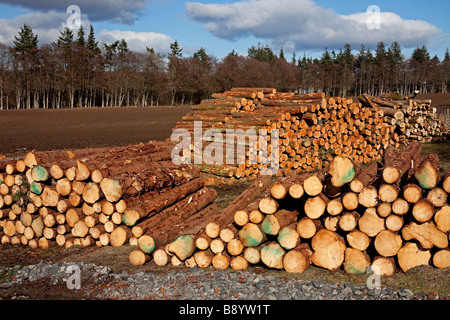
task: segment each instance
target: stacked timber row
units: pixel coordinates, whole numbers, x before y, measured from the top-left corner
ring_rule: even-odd
[[[188,202],[185,198],[190,198],[189,215],[195,215],[201,208],[194,205],[197,201],[212,202],[216,194],[204,188],[204,180],[200,177],[198,168],[186,165],[175,165],[170,161],[172,145],[166,142],[153,142],[137,144],[131,146],[95,149],[65,150],[42,152],[30,152],[23,159],[0,162],[0,237],[2,245],[7,243],[27,245],[32,248],[45,248],[56,245],[68,247],[75,245],[121,246],[128,243],[135,244],[137,240],[132,231],[132,227],[137,223],[145,223],[146,227],[150,228],[170,217],[184,218],[188,210],[179,204]],[[179,205],[179,210],[172,209],[175,205]],[[204,199],[206,193],[209,197]]]
[[[347,158],[335,157],[331,162],[327,171],[280,177],[257,197],[246,205],[239,206],[235,204],[231,210],[226,210],[227,217],[221,213],[204,224],[203,228],[179,235],[171,242],[150,253],[137,249],[130,256],[130,261],[135,264],[143,264],[152,257],[159,266],[167,264],[216,268],[242,270],[254,265],[300,273],[304,271],[312,264],[330,270],[344,269],[347,273],[366,273],[368,266],[373,272],[390,276],[398,270],[405,272],[415,266],[431,264],[439,268],[450,267],[450,252],[448,248],[450,225],[450,206],[447,199],[450,188],[450,171],[441,177],[438,171],[437,155],[419,157],[420,143],[414,142],[401,152],[392,147],[387,148],[381,168],[376,161],[362,169]]]
[[[222,164],[202,162],[200,166],[202,172],[231,179],[252,177],[273,166],[274,159],[278,160],[279,167],[273,174],[281,175],[298,174],[318,170],[327,169],[331,160],[336,156],[347,157],[357,164],[362,164],[381,159],[385,149],[390,146],[398,147],[411,139],[416,139],[416,134],[423,134],[423,128],[416,132],[408,126],[421,124],[427,124],[428,135],[441,136],[443,127],[434,122],[418,120],[416,110],[424,105],[411,101],[411,108],[405,108],[400,104],[364,95],[359,102],[339,97],[327,97],[322,93],[298,95],[291,93],[280,93],[272,88],[234,88],[229,91],[213,94],[211,100],[204,100],[179,122],[173,130],[182,129],[187,130],[194,138],[196,121],[201,121],[200,142],[197,138],[190,144],[191,152],[182,155],[182,159],[194,162],[193,156],[198,149],[202,152],[222,149],[224,154],[230,147],[235,156],[231,162],[219,155]],[[236,138],[233,143],[227,142],[225,134],[231,129],[235,131],[241,128],[245,133],[235,134]],[[278,139],[279,148],[274,150],[271,143],[274,139]],[[245,156],[237,152],[239,147],[245,148]],[[279,136],[273,135],[275,128]]]
[[[445,139],[445,122],[439,120],[437,113],[432,109],[432,100],[418,100],[412,99],[397,101],[392,101],[387,99],[375,97],[365,94],[358,98],[362,104],[372,107],[380,108],[385,112],[384,121],[392,125],[394,131],[400,138],[401,142],[413,141],[430,142],[441,141]]]

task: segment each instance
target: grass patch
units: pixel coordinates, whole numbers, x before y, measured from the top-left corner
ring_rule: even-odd
[[[0,271],[0,283],[4,283],[7,282],[12,281],[14,276],[16,273],[17,269],[7,269],[9,270],[4,270]]]

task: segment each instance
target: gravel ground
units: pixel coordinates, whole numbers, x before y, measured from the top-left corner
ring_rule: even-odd
[[[124,271],[119,274],[113,273],[109,267],[80,263],[40,263],[22,267],[18,265],[12,268],[0,267],[0,276],[10,275],[6,282],[0,283],[0,298],[2,292],[32,284],[45,281],[47,287],[57,286],[65,287],[78,293],[83,293],[82,299],[108,300],[112,299],[127,300],[149,299],[154,300],[300,300],[422,300],[439,299],[439,295],[431,296],[422,293],[413,293],[408,287],[397,290],[387,287],[370,289],[367,285],[339,284],[326,283],[320,280],[307,281],[303,280],[256,273],[249,271],[223,271],[198,269],[195,267],[187,271],[164,273],[150,273],[141,272],[131,275]],[[10,294],[8,299],[27,299],[22,292],[16,296]]]

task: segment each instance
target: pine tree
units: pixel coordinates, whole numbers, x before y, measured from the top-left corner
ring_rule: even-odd
[[[83,26],[81,25],[77,33],[77,38],[75,42],[79,45],[81,46],[85,46],[86,45],[85,36],[85,32]]]
[[[169,54],[169,58],[176,57],[181,58],[182,56],[182,49],[179,44],[177,40],[175,40],[170,46],[171,52]]]
[[[398,42],[394,41],[388,49],[387,54],[388,59],[393,67],[397,67],[404,61],[404,57],[402,54],[402,50],[400,45]]]
[[[429,61],[430,59],[430,55],[426,46],[424,44],[422,47],[418,47],[413,51],[411,59],[421,64]]]
[[[60,35],[58,38],[56,43],[53,42],[52,44],[56,46],[61,47],[68,48],[73,42],[73,33],[71,29],[67,27],[65,27],[63,31],[60,31]]]
[[[284,52],[283,47],[281,47],[279,55],[279,58],[285,60]]]
[[[20,29],[18,36],[14,36],[15,40],[13,41],[14,45],[14,48],[18,51],[24,51],[32,49],[37,49],[38,43],[38,36],[34,34],[32,29],[29,25],[25,24]]]
[[[353,70],[354,62],[354,57],[351,51],[352,51],[351,46],[350,44],[345,44],[344,46],[343,55],[343,59],[346,66],[350,68],[350,70]]]
[[[444,61],[450,61],[450,55],[449,48],[447,48],[446,51],[444,58]]]
[[[324,65],[329,66],[333,65],[333,59],[329,52],[327,47],[325,47],[325,50],[321,57],[320,62],[320,63]],[[334,53],[334,50],[333,51]]]
[[[375,60],[377,64],[381,64],[385,59],[387,56],[386,47],[385,43],[381,41],[377,44],[377,48],[375,52]]]
[[[89,35],[87,41],[87,45],[86,45],[89,50],[100,53],[100,51],[101,51],[95,38],[95,35],[94,30],[92,24],[90,26],[90,30]]]
[[[117,43],[117,50],[119,53],[123,53],[128,52],[129,48],[128,50],[128,45],[125,39],[121,39],[121,41],[116,41]]]
[[[258,47],[253,46],[248,49],[248,56],[256,59],[263,62],[270,62],[274,57],[275,59],[275,55],[272,50],[267,45],[264,47],[259,43],[258,42]]]
[[[202,47],[198,51],[193,54],[193,58],[194,58],[200,61],[206,61],[208,58],[208,56],[206,52],[206,49]]]

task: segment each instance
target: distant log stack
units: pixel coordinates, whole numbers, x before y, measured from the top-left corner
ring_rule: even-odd
[[[358,165],[382,159],[385,148],[392,146],[397,147],[409,141],[426,141],[443,139],[445,128],[436,118],[430,107],[429,102],[420,101],[396,102],[370,96],[365,94],[355,101],[350,98],[327,97],[322,93],[315,93],[299,95],[292,93],[281,93],[272,88],[233,88],[228,91],[212,94],[211,99],[202,101],[177,123],[173,130],[184,129],[191,135],[193,140],[187,153],[181,159],[194,161],[194,152],[211,154],[215,150],[223,149],[223,156],[214,159],[214,164],[203,162],[200,166],[202,172],[216,178],[227,178],[231,182],[235,179],[253,178],[265,169],[271,168],[273,159],[277,160],[279,167],[274,174],[280,175],[298,174],[318,170],[327,169],[330,162],[335,156],[342,156],[350,159]],[[226,131],[239,129],[243,130],[232,140],[226,141]],[[194,123],[201,120],[201,132],[196,132],[198,137],[194,138]],[[271,139],[278,139],[279,150],[272,150]],[[260,140],[261,133],[266,133],[265,140]],[[279,137],[271,133],[278,129]],[[226,158],[225,153],[229,154],[230,149],[232,157]],[[238,147],[242,148],[243,152],[238,153]]]
[[[175,165],[171,160],[172,143],[152,141],[146,144],[141,143],[129,146],[93,149],[66,150],[30,152],[21,160],[0,161],[0,233],[1,243],[19,244],[42,248],[56,245],[68,247],[75,245],[119,246],[130,243],[135,245],[139,237],[158,225],[163,225],[167,219],[174,223],[187,217],[194,217],[205,208],[212,206],[217,193],[205,187],[205,182],[196,166],[182,165]],[[151,244],[143,238],[138,245],[148,253],[151,252]],[[135,228],[139,223],[143,228]]]
[[[439,120],[437,113],[432,109],[432,100],[420,100],[414,99],[395,101],[387,99],[375,97],[364,94],[359,100],[364,104],[380,108],[385,111],[384,117],[384,121],[392,125],[394,133],[398,135],[401,142],[404,143],[410,141],[433,142],[445,140],[445,122]]]
[[[436,156],[417,157],[421,150],[420,142],[414,142],[402,150],[387,150],[380,167],[375,163],[362,167],[340,156],[333,158],[327,170],[311,173],[281,177],[257,192],[254,185],[244,192],[245,195],[255,194],[253,198],[241,197],[212,219],[198,220],[202,225],[186,230],[186,234],[178,234],[154,255],[154,260],[162,265],[169,263],[179,265],[241,270],[251,265],[260,265],[274,269],[283,269],[289,272],[303,273],[311,264],[330,270],[342,269],[348,273],[366,273],[370,265],[372,272],[389,276],[398,271],[406,271],[418,265],[433,265],[438,268],[450,267],[449,235],[450,207],[448,200],[450,173],[440,174],[436,165],[426,166],[430,159],[436,160]],[[427,170],[417,174],[425,165]],[[427,185],[422,181],[434,181]]]

